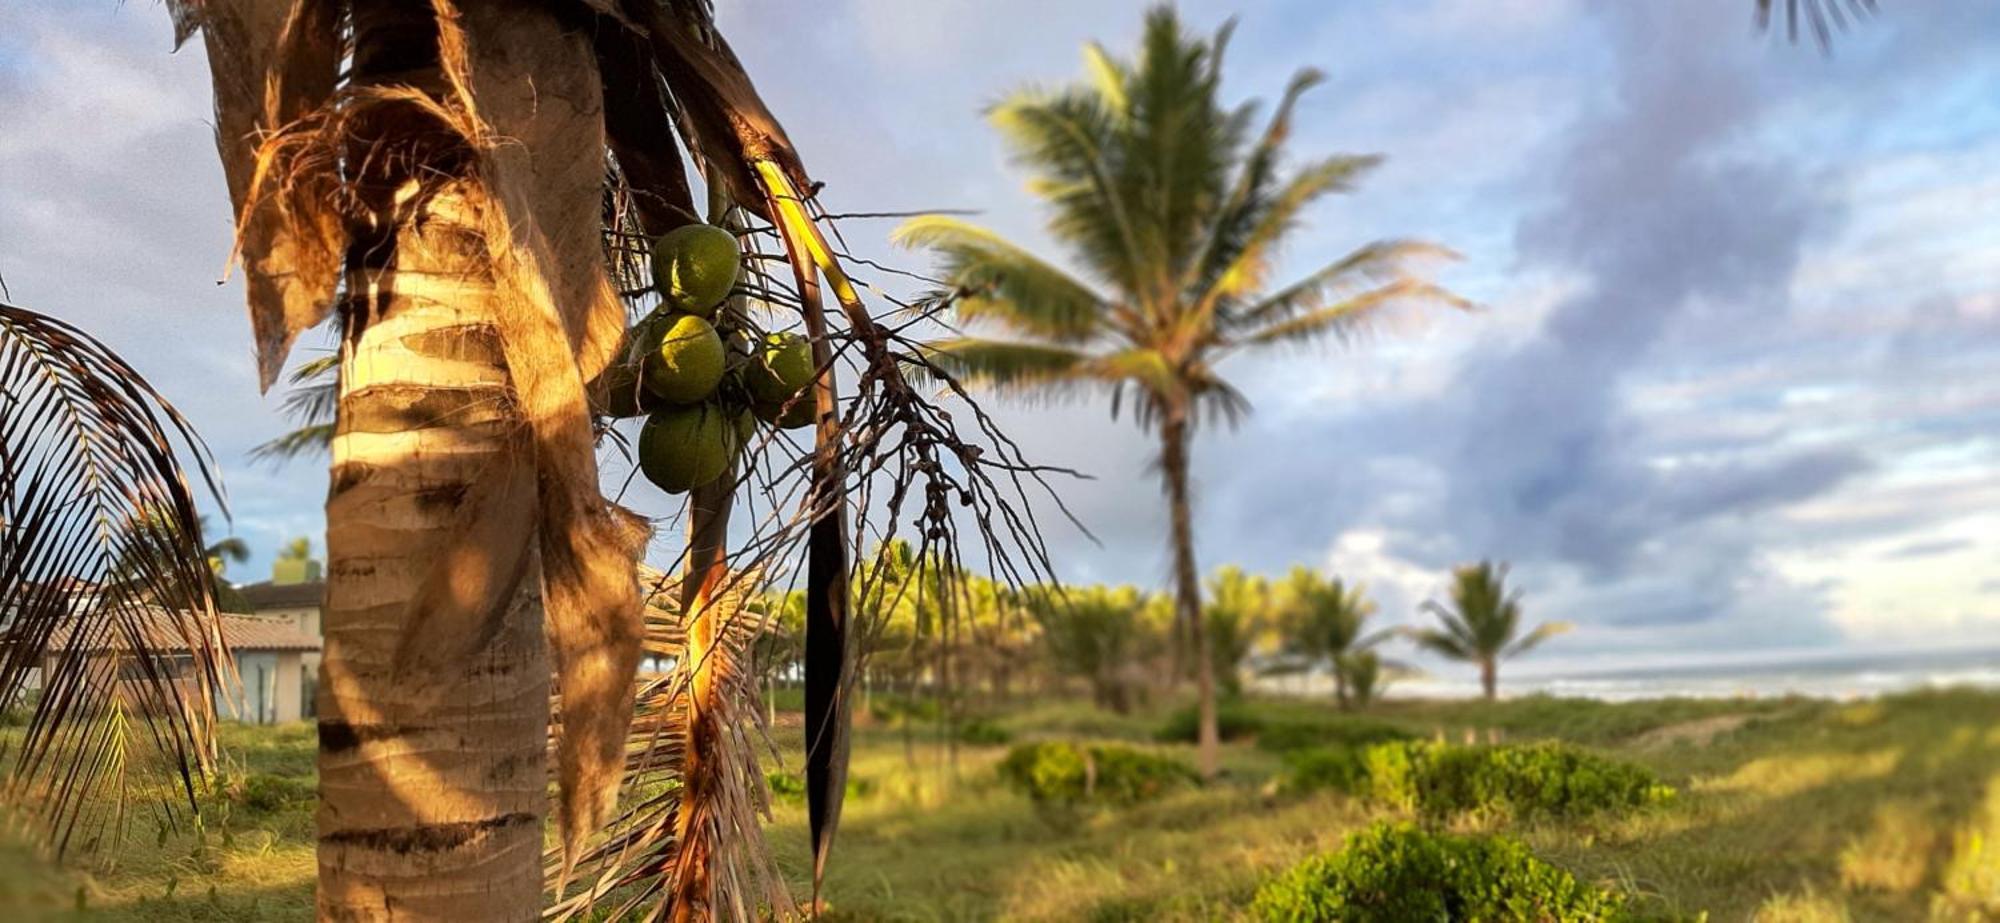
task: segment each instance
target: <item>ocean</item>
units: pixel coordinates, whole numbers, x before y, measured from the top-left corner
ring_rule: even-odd
[[[1501,665],[1500,690],[1505,697],[1539,694],[1613,701],[1675,697],[1712,698],[1758,698],[1796,696],[1835,699],[1854,699],[1920,689],[1959,686],[2000,688],[2000,647],[1961,646],[1952,648],[1814,651],[1657,661],[1537,663],[1532,661]],[[1421,674],[1392,680],[1385,695],[1390,698],[1443,698],[1476,696],[1480,693],[1475,669],[1467,665],[1425,663]],[[1320,673],[1304,677],[1272,677],[1256,682],[1260,690],[1278,694],[1309,695],[1330,694],[1330,679]]]

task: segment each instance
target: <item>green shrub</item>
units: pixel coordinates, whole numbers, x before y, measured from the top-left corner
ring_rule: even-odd
[[[1543,923],[1589,923],[1625,919],[1623,895],[1580,883],[1569,873],[1537,858],[1520,842],[1504,837],[1471,837],[1429,833],[1407,824],[1379,824],[1350,836],[1340,851],[1309,859],[1266,884],[1255,897],[1252,915],[1269,923],[1320,923],[1325,920],[1352,923],[1410,923],[1414,921],[1539,921]]]
[[[793,802],[802,801],[806,798],[806,783],[803,777],[797,773],[773,769],[766,771],[765,776],[773,800]],[[846,780],[845,789],[847,799],[856,799],[868,796],[875,790],[872,781],[850,772]]]
[[[312,778],[297,778],[260,772],[251,772],[237,777],[224,779],[219,787],[230,803],[251,812],[268,814],[281,812],[295,807],[312,805],[316,798],[316,785]]]
[[[1298,720],[1266,721],[1258,732],[1257,745],[1260,749],[1282,753],[1302,749],[1340,746],[1359,747],[1382,742],[1413,739],[1415,735],[1396,725],[1367,718],[1334,718],[1323,721]]]
[[[1435,816],[1476,811],[1492,811],[1510,815],[1573,818],[1605,811],[1638,808],[1664,802],[1675,792],[1642,767],[1609,759],[1570,745],[1556,742],[1484,747],[1463,747],[1434,742],[1401,742],[1373,745],[1360,755],[1362,777],[1354,788],[1381,802]]]
[[[795,773],[779,770],[767,770],[765,776],[770,792],[775,799],[790,800],[802,799],[805,795],[805,782],[802,776]]]
[[[1252,708],[1239,701],[1218,702],[1217,721],[1218,734],[1221,740],[1230,741],[1244,739],[1259,733],[1263,727],[1263,720]],[[1154,740],[1167,743],[1195,743],[1198,738],[1198,710],[1191,706],[1173,712],[1155,732]]]
[[[1569,745],[1551,742],[1512,746],[1465,747],[1427,741],[1399,741],[1363,747],[1325,747],[1288,753],[1284,787],[1297,792],[1333,788],[1401,809],[1439,816],[1478,811],[1525,817],[1575,818],[1601,812],[1639,808],[1670,800],[1675,793],[1645,768],[1605,758]]]
[[[1042,742],[1016,746],[998,768],[1002,779],[1011,787],[1042,805],[1073,805],[1092,803],[1126,805],[1143,801],[1197,780],[1192,770],[1177,761],[1120,746],[1084,746],[1063,742]]]
[[[957,727],[957,738],[962,743],[978,746],[998,746],[1011,743],[1012,733],[989,719],[972,719]]]
[[[1368,775],[1362,760],[1363,750],[1348,745],[1291,750],[1284,755],[1286,770],[1283,781],[1283,788],[1293,791],[1310,791],[1328,789],[1351,793],[1357,792]]]

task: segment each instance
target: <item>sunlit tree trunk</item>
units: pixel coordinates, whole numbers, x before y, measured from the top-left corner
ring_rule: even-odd
[[[1485,700],[1492,701],[1497,698],[1497,658],[1489,656],[1483,658],[1479,661],[1481,681]]]
[[[457,253],[467,232],[448,193],[395,225],[374,248],[361,249],[347,283],[356,307],[345,350],[327,515],[329,571],[320,690],[319,916],[334,920],[533,919],[540,906],[549,675],[532,559],[518,595],[492,637],[476,647],[459,676],[414,675],[395,666],[406,624],[430,614],[411,608],[438,552],[460,531],[460,507],[522,449],[509,408],[508,378],[485,302],[491,291],[479,268]],[[531,477],[518,502],[534,503]]]
[[[356,230],[348,261],[339,411],[326,513],[329,568],[319,702],[318,916],[323,920],[534,920],[542,906],[542,834],[546,803],[550,667],[542,631],[537,559],[468,563],[520,574],[499,611],[448,670],[398,669],[399,646],[411,626],[451,615],[420,603],[441,553],[464,528],[463,511],[498,489],[529,512],[520,519],[533,528],[534,477],[521,475],[525,450],[496,329],[493,281],[461,185],[448,182],[417,198],[422,151],[405,145],[357,183],[372,220]],[[441,89],[427,4],[355,3],[356,80]],[[385,109],[353,138],[359,147],[406,140],[395,109]]]
[[[1170,508],[1171,534],[1177,618],[1186,628],[1195,659],[1198,701],[1198,769],[1203,778],[1213,778],[1219,769],[1219,737],[1217,728],[1216,681],[1210,638],[1201,616],[1201,593],[1193,546],[1187,421],[1182,410],[1169,410],[1161,428],[1163,445],[1161,465]]]

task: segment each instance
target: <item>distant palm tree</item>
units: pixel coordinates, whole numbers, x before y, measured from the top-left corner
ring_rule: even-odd
[[[1443,628],[1416,630],[1411,635],[1419,645],[1443,656],[1479,665],[1484,698],[1492,701],[1497,695],[1497,669],[1499,660],[1514,657],[1571,628],[1569,622],[1546,622],[1521,636],[1520,592],[1509,593],[1505,586],[1507,567],[1482,560],[1479,564],[1462,566],[1454,570],[1449,607],[1427,600],[1421,608],[1439,618]]]
[[[1209,602],[1204,611],[1213,668],[1221,691],[1231,697],[1242,692],[1240,668],[1261,634],[1268,628],[1272,608],[1271,589],[1266,578],[1249,574],[1236,565],[1226,565],[1217,569],[1209,579]]]
[[[281,561],[305,561],[311,559],[312,547],[311,539],[306,536],[298,536],[288,541],[278,549],[277,559]]]
[[[1376,651],[1363,649],[1335,658],[1336,675],[1345,687],[1347,697],[1343,705],[1351,708],[1365,709],[1377,699],[1388,683],[1390,676],[1384,672],[1384,663]]]
[[[1314,660],[1326,660],[1334,674],[1337,703],[1344,709],[1354,704],[1353,657],[1379,643],[1392,633],[1386,630],[1364,635],[1365,623],[1378,609],[1361,585],[1346,585],[1338,576],[1327,580],[1310,568],[1301,566],[1292,569],[1281,589],[1288,642],[1295,651]]]
[[[1280,170],[1294,103],[1323,76],[1309,69],[1294,76],[1266,131],[1251,135],[1251,106],[1226,107],[1217,95],[1227,27],[1209,41],[1187,35],[1170,6],[1149,12],[1137,62],[1116,61],[1096,44],[1085,47],[1088,82],[1059,89],[1020,91],[992,108],[988,116],[1033,174],[1030,187],[1053,211],[1050,229],[1083,274],[1073,274],[982,227],[935,214],[912,220],[896,232],[900,243],[934,250],[952,287],[960,321],[995,323],[1009,338],[966,337],[934,344],[937,363],[972,383],[1048,398],[1108,392],[1114,416],[1128,400],[1138,424],[1157,433],[1161,446],[1159,468],[1170,511],[1177,626],[1194,648],[1201,702],[1200,768],[1211,776],[1217,766],[1213,668],[1200,615],[1200,584],[1193,548],[1189,440],[1203,413],[1234,420],[1247,411],[1247,402],[1217,370],[1222,359],[1246,350],[1352,333],[1382,308],[1401,302],[1463,303],[1408,269],[1412,257],[1450,255],[1432,243],[1376,241],[1330,261],[1290,285],[1271,286],[1277,251],[1311,202],[1348,189],[1381,158],[1337,154]]]

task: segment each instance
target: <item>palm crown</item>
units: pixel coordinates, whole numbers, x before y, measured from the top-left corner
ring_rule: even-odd
[[[1427,600],[1422,608],[1438,618],[1441,628],[1415,631],[1412,638],[1423,647],[1450,658],[1479,664],[1482,669],[1482,682],[1489,699],[1495,694],[1497,661],[1524,653],[1542,642],[1571,628],[1564,622],[1543,623],[1522,636],[1520,593],[1506,589],[1507,566],[1484,561],[1454,569],[1448,606]]]
[[[1170,8],[1149,13],[1137,63],[1117,62],[1096,45],[1086,46],[1087,83],[1050,91],[1026,89],[991,108],[990,119],[1031,174],[1030,189],[1051,209],[1050,231],[1084,273],[1077,276],[976,225],[940,215],[913,219],[896,232],[901,244],[929,248],[939,256],[946,282],[959,290],[958,317],[999,326],[1009,338],[964,337],[934,344],[941,364],[965,377],[997,388],[1048,394],[1099,388],[1134,401],[1141,423],[1216,409],[1233,416],[1246,405],[1214,368],[1217,361],[1236,350],[1348,332],[1380,308],[1406,300],[1461,301],[1408,271],[1413,257],[1450,255],[1441,247],[1416,241],[1380,241],[1363,246],[1280,288],[1269,285],[1277,251],[1309,205],[1329,194],[1349,190],[1379,157],[1336,155],[1280,169],[1295,102],[1323,77],[1310,69],[1295,76],[1265,129],[1252,138],[1253,106],[1225,107],[1216,96],[1228,26],[1208,41],[1186,36]]]

